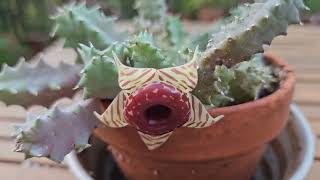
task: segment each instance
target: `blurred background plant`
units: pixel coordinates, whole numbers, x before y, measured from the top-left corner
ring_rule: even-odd
[[[248,2],[252,2],[255,0],[167,0],[168,7],[170,12],[172,13],[181,15],[184,18],[196,20],[196,19],[205,20],[214,20],[219,17],[226,14],[229,10],[229,9],[234,7],[239,4]],[[127,19],[132,17],[137,14],[133,7],[134,0],[89,0],[92,1],[100,1],[102,7],[106,7],[104,12],[115,14],[119,17]],[[306,6],[307,4],[311,11],[306,13],[306,17],[310,18],[314,14],[320,13],[320,0],[305,0]]]
[[[49,16],[53,10],[49,0],[2,0],[0,3],[0,64],[5,62],[10,65],[14,64],[17,59],[21,56],[25,56],[28,57],[32,56],[35,52],[40,50],[48,42],[49,38],[50,25]]]
[[[320,1],[318,0],[307,0],[305,1],[307,6],[310,7],[310,13],[320,13]]]
[[[240,2],[244,2],[243,1],[237,0],[190,0],[186,1],[182,0],[170,0],[168,1],[170,9],[172,12],[181,14],[183,18],[200,19],[208,20],[211,18],[207,16],[211,16],[218,15],[223,15],[225,11],[226,11]]]
[[[310,6],[310,11],[306,13],[306,17],[307,21],[310,21],[311,23],[320,25],[320,0],[306,0],[306,6],[307,4],[309,8]]]
[[[0,0],[0,64],[5,63],[11,65],[15,64],[19,57],[23,56],[28,58],[43,49],[46,45],[53,40],[48,35],[52,29],[52,23],[49,17],[55,12],[57,6],[66,3],[75,1],[84,1],[82,0]],[[174,14],[179,14],[183,18],[187,19],[211,21],[217,19],[226,14],[229,9],[240,3],[250,2],[254,0],[168,0],[169,11]],[[122,19],[129,19],[138,14],[134,8],[134,0],[87,0],[87,4],[92,5],[99,3],[106,15],[114,15]],[[310,7],[311,10],[305,14],[305,21],[308,22],[311,16],[315,16],[313,19],[320,22],[320,0],[306,0],[306,4]]]

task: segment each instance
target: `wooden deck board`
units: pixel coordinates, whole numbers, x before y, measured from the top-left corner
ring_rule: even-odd
[[[301,105],[299,106],[300,108],[309,120],[312,121],[320,122],[320,115],[319,106],[309,105]]]
[[[296,74],[296,78],[298,83],[302,82],[305,83],[316,83],[320,82],[320,79],[319,72],[306,72],[302,73]]]
[[[71,173],[66,169],[57,168],[45,167],[41,166],[35,167],[37,166],[30,167],[26,167],[22,165],[13,164],[9,163],[0,163],[0,167],[1,179],[4,180],[38,180],[42,179],[49,180],[71,180],[75,179]]]
[[[299,104],[304,105],[320,105],[320,83],[297,83],[296,86],[294,100],[296,102]]]
[[[17,153],[12,151],[14,147],[14,141],[12,140],[1,140],[0,138],[0,162],[9,162],[18,164],[20,163],[24,163],[24,155],[21,153]],[[31,159],[26,160],[28,161],[32,164],[36,164],[40,166],[47,166],[61,168],[66,168],[66,164],[65,163],[59,164],[45,158],[33,158]]]
[[[13,131],[12,124],[11,122],[1,121],[0,122],[0,138],[3,137],[7,137],[11,135],[12,135]]]
[[[308,177],[307,180],[319,180],[320,178],[320,162],[318,161],[316,161],[313,165]]]
[[[315,162],[309,175],[307,180],[316,180],[320,179],[320,91],[320,26],[303,26],[305,27],[294,26],[289,29],[289,35],[286,37],[281,37],[276,39],[268,51],[285,59],[292,65],[296,73],[297,81],[296,90],[294,100],[300,107],[308,118],[317,138],[317,146]],[[26,114],[26,111],[20,107],[15,106],[5,107],[0,101],[0,167],[1,179],[10,180],[22,179],[27,180],[41,179],[52,180],[70,180],[75,179],[67,169],[65,164],[59,165],[45,159],[35,159],[25,162],[22,154],[10,152],[13,146],[13,142],[10,137],[13,131],[11,124],[21,122]],[[59,58],[68,61],[75,61],[75,53],[69,49],[64,51],[60,48],[50,49],[46,52],[48,54],[46,61],[56,65],[55,58],[56,54],[60,53]],[[195,25],[194,32],[198,29],[205,29],[209,27],[204,24]],[[44,108],[36,107],[31,108],[33,112],[41,112]],[[32,163],[32,167],[25,166]]]
[[[310,123],[312,127],[313,131],[318,138],[317,142],[319,145],[320,141],[320,138],[319,140],[320,136],[320,124],[319,120],[315,121],[311,121]],[[320,161],[320,157],[319,155],[319,159]]]

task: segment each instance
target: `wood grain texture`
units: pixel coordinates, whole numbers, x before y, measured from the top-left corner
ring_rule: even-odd
[[[32,167],[28,167],[24,165],[20,165],[8,163],[1,163],[0,161],[0,167],[1,179],[6,180],[37,180],[41,179],[50,180],[75,180],[75,179],[71,173],[66,169],[57,168],[53,168],[40,166],[36,167],[36,166]]]
[[[320,162],[318,161],[316,161],[313,165],[308,177],[307,176],[307,180],[316,180],[320,179]]]
[[[296,86],[295,94],[294,99],[295,102],[301,105],[309,105],[320,106],[320,83],[297,83]]]
[[[13,133],[13,126],[12,128],[13,122],[4,121],[0,121],[0,138],[10,138],[10,137]]]
[[[297,81],[296,91],[294,100],[304,112],[310,121],[310,123],[317,137],[317,157],[307,180],[316,180],[320,179],[320,26],[310,26],[308,25],[303,27],[297,26],[290,27],[288,36],[277,38],[269,49],[272,53],[282,57],[290,63],[296,71]],[[10,136],[13,132],[10,124],[23,121],[26,111],[20,107],[14,106],[7,107],[0,102],[0,167],[1,179],[10,180],[22,179],[27,180],[43,179],[50,180],[70,180],[75,179],[67,169],[65,165],[57,165],[45,159],[33,159],[24,163],[22,154],[10,152],[13,146],[13,141],[11,141]],[[57,48],[50,48],[44,52],[48,55],[46,61],[57,65],[57,54],[59,54],[59,60],[63,59],[70,62],[75,60],[75,53],[71,49],[63,50],[59,43],[54,46]],[[211,26],[201,23],[193,24],[187,21],[187,27],[193,32],[199,32],[199,30],[207,29]],[[40,107],[33,107],[31,111],[40,113],[44,109]]]
[[[320,115],[319,106],[307,105],[300,105],[299,107],[301,108],[304,113],[308,118],[311,121],[315,121],[320,122]]]
[[[2,162],[6,162],[14,164],[22,164],[27,163],[32,164],[38,166],[45,166],[57,168],[67,168],[65,163],[59,164],[45,158],[34,158],[26,160],[24,159],[24,155],[21,153],[17,153],[12,151],[12,150],[14,146],[14,141],[10,139],[11,140],[6,140],[0,139],[0,163]]]
[[[318,140],[317,144],[319,144],[320,142],[320,122],[319,117],[317,121],[310,121],[310,123],[314,132],[318,139],[317,142]],[[319,159],[320,161],[320,157],[318,157]]]

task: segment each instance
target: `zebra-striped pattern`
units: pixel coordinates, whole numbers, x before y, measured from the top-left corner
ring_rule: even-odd
[[[149,69],[141,68],[131,68],[129,69],[125,68],[128,70],[120,71],[119,78],[119,85],[121,89],[130,90],[133,92],[134,91],[142,86],[150,83],[159,81],[159,78],[155,69],[147,68]]]
[[[162,135],[156,136],[145,134],[141,132],[138,131],[139,134],[142,140],[145,144],[149,150],[153,150],[159,147],[167,141],[172,134],[172,132],[167,133]]]
[[[129,90],[132,92],[146,84],[153,83],[151,82],[159,81],[159,78],[157,74],[157,70],[156,69],[148,68],[136,68],[130,67],[123,65],[116,55],[114,53],[114,59],[116,64],[118,68],[118,73],[119,75],[118,80],[120,88],[124,90]]]
[[[223,118],[223,115],[218,116],[214,118],[209,114],[204,106],[198,98],[191,94],[189,94],[189,102],[191,109],[191,113],[190,120],[186,122],[183,126],[185,127],[194,128],[203,128],[208,127],[212,125]]]
[[[191,92],[196,86],[197,85],[198,77],[197,68],[196,55],[194,55],[193,60],[188,63],[181,66],[169,68],[162,69],[158,70],[160,80],[163,82],[166,82],[174,86],[178,89],[185,93]]]
[[[192,91],[196,87],[198,78],[197,69],[196,54],[190,62],[180,66],[162,69],[157,70],[152,68],[135,68],[126,66],[122,64],[115,54],[114,58],[118,68],[119,76],[119,85],[121,89],[129,90],[133,92],[139,88],[147,84],[155,82],[165,82],[174,86],[183,92],[187,93]]]
[[[125,105],[126,99],[128,99],[126,91],[121,91],[118,95],[112,102],[107,109],[101,116],[99,115],[97,116],[100,121],[109,127],[117,128],[119,127],[123,127],[127,125],[129,125],[128,124],[124,117],[123,110]]]

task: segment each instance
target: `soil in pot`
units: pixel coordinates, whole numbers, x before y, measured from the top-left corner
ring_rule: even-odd
[[[237,179],[241,180],[249,179],[254,173],[257,165],[265,150],[267,144],[278,135],[285,126],[289,115],[289,106],[291,102],[294,86],[294,77],[291,68],[279,58],[268,55],[267,58],[273,64],[279,67],[286,72],[286,77],[277,91],[270,95],[259,100],[233,106],[208,110],[212,116],[225,115],[223,120],[208,128],[200,129],[178,128],[164,145],[154,151],[149,151],[145,146],[138,135],[137,131],[133,127],[128,127],[116,129],[110,128],[102,128],[96,130],[95,135],[110,145],[110,149],[120,167],[128,178],[133,180],[156,179],[164,179],[168,180],[182,178],[186,180],[192,179],[211,180],[213,176],[216,179],[232,180]]]

